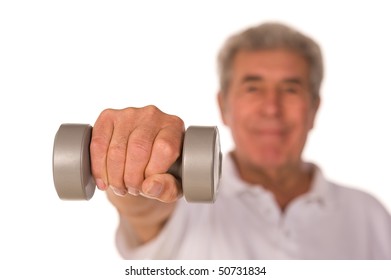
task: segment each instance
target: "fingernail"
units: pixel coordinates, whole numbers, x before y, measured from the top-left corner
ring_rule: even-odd
[[[103,180],[101,179],[96,179],[96,184],[98,188],[98,189],[102,190],[106,190],[107,188],[107,187]]]
[[[125,191],[127,190],[117,188],[111,185],[109,187],[111,188],[115,195],[116,194],[117,196],[121,196],[121,197],[125,196],[127,192]]]
[[[158,197],[161,193],[163,189],[163,185],[159,182],[154,181],[148,186],[146,188],[144,193],[148,196],[153,197]]]
[[[131,187],[127,187],[128,191],[128,193],[134,196],[138,196],[140,193],[138,189]]]

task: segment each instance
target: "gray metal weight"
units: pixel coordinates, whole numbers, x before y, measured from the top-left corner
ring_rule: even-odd
[[[215,201],[221,174],[221,156],[219,135],[217,127],[199,126],[189,126],[186,131],[184,138],[182,155],[171,167],[168,172],[182,181],[182,188],[185,199],[189,202],[213,202]],[[58,195],[61,199],[68,200],[89,200],[93,195],[96,187],[94,179],[91,172],[89,147],[92,133],[92,126],[85,124],[62,124],[57,131],[54,141],[52,163],[54,184]]]

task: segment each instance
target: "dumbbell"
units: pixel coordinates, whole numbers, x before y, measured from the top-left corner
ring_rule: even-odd
[[[217,194],[221,172],[221,164],[222,158],[220,148],[218,127],[206,126],[189,126],[185,132],[183,146],[181,155],[168,171],[182,182],[182,191],[187,202],[214,202]],[[62,124],[59,128],[55,136],[53,150],[52,164],[53,172],[53,179],[56,191],[59,197],[64,200],[89,200],[94,194],[96,186],[94,179],[91,173],[90,156],[89,148],[92,134],[92,126],[88,124]]]

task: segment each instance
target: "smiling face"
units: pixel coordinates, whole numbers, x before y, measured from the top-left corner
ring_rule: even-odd
[[[273,170],[284,168],[297,167],[301,162],[301,155],[309,132],[313,126],[316,113],[319,103],[318,99],[314,99],[309,90],[309,67],[307,61],[301,56],[293,52],[285,50],[262,50],[258,51],[241,51],[237,53],[233,61],[232,74],[227,92],[218,94],[219,104],[223,121],[230,128],[235,144],[234,156],[242,170]]]

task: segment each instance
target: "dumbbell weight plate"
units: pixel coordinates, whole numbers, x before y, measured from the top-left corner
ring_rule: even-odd
[[[58,195],[61,199],[68,200],[88,200],[93,196],[96,185],[93,177],[91,174],[90,157],[89,148],[92,132],[92,127],[87,124],[62,124],[56,134],[54,142],[52,163],[54,184]]]
[[[221,174],[221,156],[219,139],[219,135],[217,127],[196,126],[190,126],[186,131],[184,139],[182,155],[180,159],[170,168],[169,172],[182,181],[183,194],[188,202],[213,202],[215,201]],[[95,182],[91,173],[89,148],[92,131],[92,127],[87,124],[62,124],[57,133],[54,140],[52,166],[53,166],[53,178],[55,187],[58,195],[61,199],[68,200],[88,200],[93,196],[95,189]]]
[[[182,187],[185,198],[189,202],[213,202],[215,201],[221,174],[221,158],[219,134],[216,127],[191,126],[186,130],[183,147],[182,158]]]

